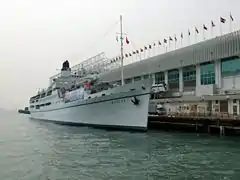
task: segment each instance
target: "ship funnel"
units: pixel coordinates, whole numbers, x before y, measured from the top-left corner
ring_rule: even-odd
[[[71,68],[70,68],[68,60],[67,60],[63,62],[61,72],[61,76],[65,77],[71,75]]]

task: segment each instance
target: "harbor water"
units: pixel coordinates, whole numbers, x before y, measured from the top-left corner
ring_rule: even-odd
[[[239,137],[222,137],[196,134],[158,131],[149,131],[145,133],[113,131],[83,127],[66,126],[38,121],[29,120],[27,115],[20,115],[14,112],[1,112],[0,117],[0,179],[5,180],[104,180],[112,179],[121,180],[135,179],[140,180],[167,180],[182,180],[202,179],[207,180],[234,179],[238,180],[240,177],[240,142]]]

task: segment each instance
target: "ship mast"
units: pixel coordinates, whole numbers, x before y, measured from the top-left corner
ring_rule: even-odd
[[[121,46],[121,84],[124,85],[124,81],[123,70],[123,39],[122,24],[122,15],[120,15],[120,38],[121,44],[120,42]]]

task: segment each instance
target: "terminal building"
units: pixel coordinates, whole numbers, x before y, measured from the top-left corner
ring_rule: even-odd
[[[143,79],[152,78],[154,84],[166,84],[167,88],[165,93],[155,96],[154,101],[163,104],[166,108],[167,111],[175,112],[182,111],[192,111],[214,113],[227,113],[233,115],[240,115],[240,30],[232,33],[221,36],[173,51],[162,54],[124,66],[124,73],[125,83],[131,83]],[[113,82],[120,82],[121,76],[121,70],[119,68],[101,75],[101,79]]]

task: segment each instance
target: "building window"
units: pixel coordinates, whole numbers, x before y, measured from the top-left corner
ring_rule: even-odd
[[[179,81],[179,70],[172,70],[168,71],[168,83],[178,83]]]
[[[240,74],[240,58],[236,57],[230,57],[232,58],[225,59],[221,61],[221,70],[222,76],[232,76]]]
[[[196,81],[196,70],[194,66],[193,67],[189,67],[183,68],[183,80],[186,81]]]
[[[129,79],[125,79],[125,84],[133,83],[132,82],[132,78],[127,78]]]
[[[158,72],[156,73],[155,74],[155,84],[163,84],[165,81],[165,77],[164,72]]]
[[[183,67],[182,71],[183,73],[183,81],[184,91],[186,91],[190,90],[189,88],[191,87],[192,90],[192,88],[196,87],[196,67],[192,65],[192,66]]]
[[[205,64],[200,66],[201,76],[201,85],[204,85],[215,84],[215,73],[214,64],[212,63],[207,63],[209,64]]]
[[[145,75],[144,74],[143,79],[148,79],[149,78],[149,74]]]
[[[134,81],[140,81],[141,80],[141,76],[136,76],[138,77],[134,77]]]

